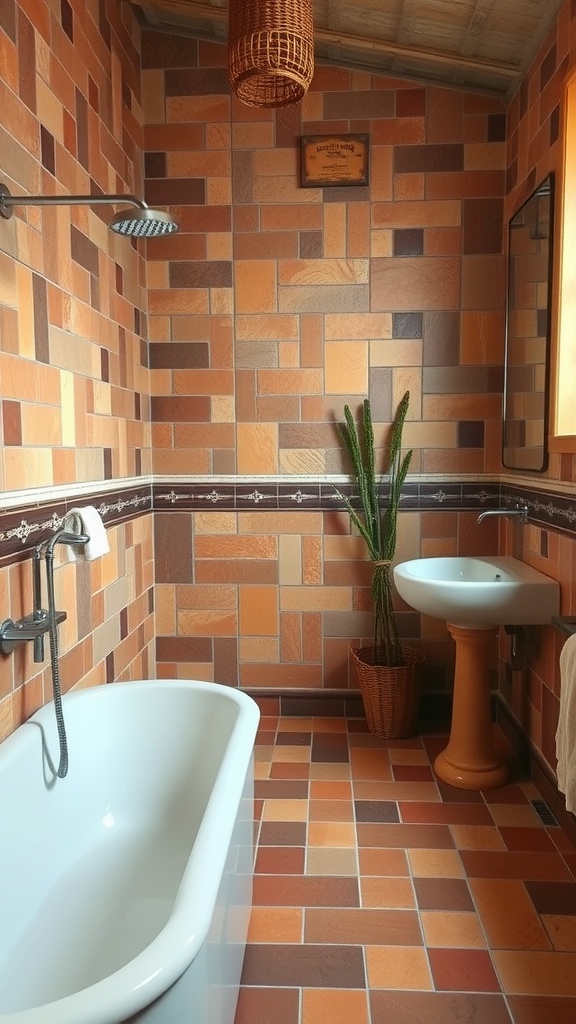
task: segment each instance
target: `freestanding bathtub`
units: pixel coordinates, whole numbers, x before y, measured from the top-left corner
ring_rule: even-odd
[[[166,680],[106,685],[69,694],[63,700],[70,759],[68,777],[58,780],[53,769],[59,758],[53,704],[44,707],[0,745],[0,1024],[233,1024],[252,896],[253,848],[253,745],[260,713],[249,695],[218,684]]]

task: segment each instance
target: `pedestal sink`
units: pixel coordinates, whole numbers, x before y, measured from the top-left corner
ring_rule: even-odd
[[[409,604],[422,613],[446,620],[449,631],[456,643],[456,657],[452,722],[448,745],[436,759],[434,767],[438,776],[448,784],[467,789],[486,789],[504,784],[508,778],[507,766],[496,753],[491,726],[488,663],[491,642],[500,626],[546,624],[559,612],[559,586],[557,582],[515,558],[506,556],[476,557],[456,557],[421,558],[401,563],[394,568],[394,579],[399,594]]]

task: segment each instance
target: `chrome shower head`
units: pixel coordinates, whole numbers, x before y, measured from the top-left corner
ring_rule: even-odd
[[[109,223],[110,230],[128,237],[151,237],[173,233],[179,231],[179,223],[168,213],[147,207],[136,210],[124,210],[114,214]]]
[[[179,231],[179,224],[171,214],[149,208],[144,201],[135,196],[118,194],[106,195],[18,196],[12,196],[7,186],[0,182],[0,215],[6,219],[11,218],[14,206],[26,205],[41,206],[50,206],[59,205],[66,206],[85,205],[89,206],[119,204],[129,205],[136,208],[136,212],[124,210],[118,212],[112,217],[109,226],[116,233],[128,237],[150,237],[173,233]]]

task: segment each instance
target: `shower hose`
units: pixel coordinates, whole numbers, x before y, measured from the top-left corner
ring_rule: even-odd
[[[57,778],[64,778],[68,771],[68,751],[67,738],[62,706],[62,702],[59,667],[59,652],[58,625],[56,621],[56,615],[54,585],[54,552],[53,545],[49,545],[45,553],[49,628],[49,639],[54,706],[59,744],[59,762],[56,772]]]

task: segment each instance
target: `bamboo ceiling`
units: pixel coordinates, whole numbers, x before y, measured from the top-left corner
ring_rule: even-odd
[[[516,89],[562,5],[563,0],[313,0],[316,59],[320,62],[355,67],[423,81],[481,91],[509,99]],[[227,0],[128,0],[141,11],[142,22],[158,29],[225,41],[227,33]]]

